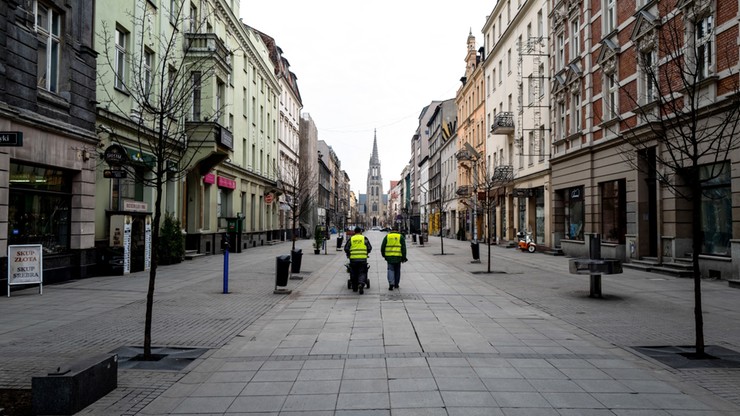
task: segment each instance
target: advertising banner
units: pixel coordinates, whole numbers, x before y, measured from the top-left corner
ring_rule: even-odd
[[[10,285],[39,284],[39,293],[42,294],[43,276],[43,247],[40,245],[10,245],[8,248],[8,287],[7,294],[10,298]]]

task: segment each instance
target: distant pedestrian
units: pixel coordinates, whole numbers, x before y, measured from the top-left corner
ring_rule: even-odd
[[[387,278],[389,285],[389,291],[399,287],[401,275],[401,263],[407,262],[407,252],[405,238],[403,234],[399,233],[397,224],[393,228],[383,239],[381,247],[381,254],[387,262]]]
[[[361,234],[363,230],[359,227],[355,227],[355,232],[345,245],[344,250],[350,261],[350,278],[353,291],[359,291],[359,294],[364,294],[364,287],[366,286],[367,272],[367,262],[368,256],[373,249],[368,239]]]

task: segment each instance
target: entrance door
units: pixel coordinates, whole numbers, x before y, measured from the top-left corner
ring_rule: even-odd
[[[657,185],[657,175],[656,152],[655,147],[640,151],[640,167],[638,175],[642,178],[644,186],[644,191],[639,192],[638,196],[641,200],[639,204],[640,208],[640,213],[639,230],[640,234],[645,236],[644,242],[640,244],[640,256],[657,257],[658,253],[658,217],[657,208],[658,204]]]

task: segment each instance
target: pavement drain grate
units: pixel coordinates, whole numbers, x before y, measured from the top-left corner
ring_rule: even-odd
[[[155,361],[145,361],[138,358],[143,352],[143,347],[123,346],[111,352],[118,354],[118,365],[120,369],[160,370],[178,371],[182,370],[208,350],[204,348],[180,348],[158,347],[152,347],[152,355],[160,358]]]
[[[740,368],[740,353],[720,346],[711,346],[705,346],[705,352],[709,357],[700,359],[691,357],[695,350],[694,346],[653,346],[631,347],[636,351],[675,369],[716,368]]]
[[[485,271],[474,271],[471,272],[469,273],[477,275],[482,274],[509,274],[505,271],[497,270],[493,270],[489,272]]]

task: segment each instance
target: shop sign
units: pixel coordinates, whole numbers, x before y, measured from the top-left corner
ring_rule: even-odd
[[[114,143],[107,147],[104,152],[104,159],[108,165],[113,167],[122,165],[126,163],[128,159],[127,154],[123,146]]]
[[[0,146],[22,146],[23,138],[23,132],[0,132]]]
[[[211,173],[207,173],[203,178],[203,182],[207,184],[214,184],[215,182],[215,175]]]
[[[127,171],[126,171],[122,169],[107,169],[103,171],[103,174],[104,178],[117,179],[122,179],[127,178]]]
[[[122,206],[123,211],[144,212],[148,212],[148,206],[146,202],[130,200],[123,200],[123,208]]]
[[[8,287],[7,294],[10,298],[10,286],[21,284],[40,284],[39,293],[42,293],[43,277],[43,249],[42,245],[10,245],[8,248]]]
[[[217,179],[217,185],[220,187],[231,189],[235,189],[236,187],[236,181],[235,181],[231,179],[219,176]]]

